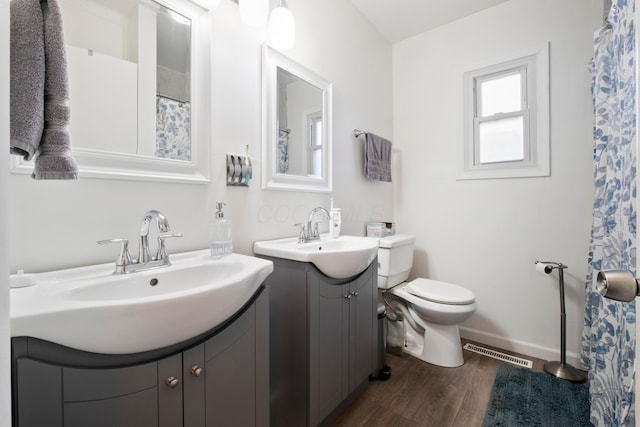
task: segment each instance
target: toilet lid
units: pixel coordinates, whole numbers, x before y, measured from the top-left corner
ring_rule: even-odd
[[[414,244],[415,240],[416,240],[415,236],[411,235],[390,235],[379,240],[379,248],[393,248],[407,245]]]
[[[405,289],[411,294],[426,300],[438,303],[445,304],[459,305],[470,304],[475,301],[475,294],[464,287],[444,282],[422,278],[418,278],[408,283]]]

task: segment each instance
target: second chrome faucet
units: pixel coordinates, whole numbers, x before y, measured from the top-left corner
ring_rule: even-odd
[[[320,235],[318,229],[318,222],[313,223],[313,220],[316,213],[322,212],[326,218],[326,219],[330,219],[330,215],[328,210],[323,207],[316,207],[310,211],[307,220],[306,225],[303,223],[296,224],[296,226],[301,226],[300,230],[298,242],[301,243],[311,242],[320,240]]]

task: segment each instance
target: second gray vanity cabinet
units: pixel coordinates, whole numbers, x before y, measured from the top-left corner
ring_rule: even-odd
[[[323,420],[363,382],[373,371],[375,340],[376,299],[375,284],[372,280],[372,271],[369,270],[352,281],[341,285],[329,284],[319,274],[308,274],[308,282],[310,302],[309,307],[309,363],[310,397],[309,416],[311,425],[317,425]]]
[[[269,257],[263,257],[274,261],[274,271],[265,282],[270,293],[270,337],[271,427],[296,427],[315,426],[328,422],[355,395],[367,386],[369,375],[373,372],[377,332],[377,260],[356,277],[345,279],[332,279],[321,273],[313,264]]]

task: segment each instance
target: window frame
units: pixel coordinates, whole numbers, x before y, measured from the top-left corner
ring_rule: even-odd
[[[533,177],[550,176],[549,118],[549,43],[544,45],[514,53],[503,58],[468,68],[462,71],[464,112],[463,117],[464,131],[459,158],[458,180]],[[479,128],[482,123],[494,122],[511,117],[523,117],[523,159],[480,163],[479,140]],[[521,81],[521,110],[505,113],[496,113],[490,116],[480,117],[481,83],[514,73],[518,73],[524,77]]]
[[[318,140],[315,136],[319,130],[321,134],[323,131],[323,120],[321,111],[317,110],[314,110],[305,114],[306,118],[306,125],[308,133],[308,148],[309,152],[307,156],[308,162],[307,169],[308,175],[315,176],[319,176],[313,172],[319,169],[322,172],[322,164],[323,160],[322,151],[324,148],[322,142],[322,136],[317,144],[313,142]],[[316,157],[315,156],[315,151],[320,151],[320,165],[315,164]]]

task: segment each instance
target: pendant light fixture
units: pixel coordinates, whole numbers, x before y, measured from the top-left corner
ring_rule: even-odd
[[[255,27],[266,25],[269,14],[269,0],[238,0],[239,10],[242,21],[247,25]]]
[[[295,24],[292,12],[290,10],[287,6],[285,0],[279,0],[279,5],[272,10],[269,18],[268,31],[269,44],[275,49],[280,50],[290,49],[293,45],[295,40]]]

